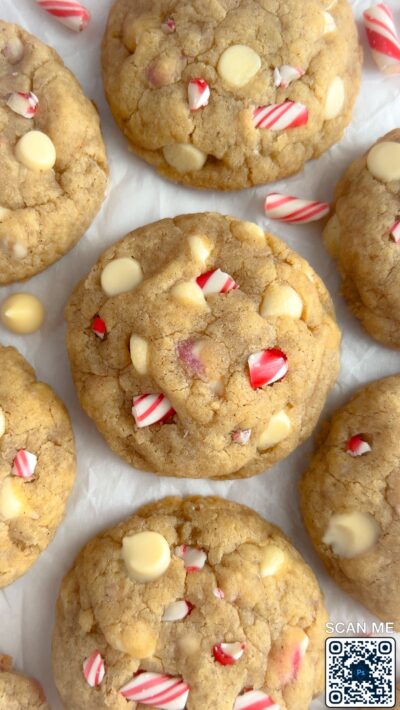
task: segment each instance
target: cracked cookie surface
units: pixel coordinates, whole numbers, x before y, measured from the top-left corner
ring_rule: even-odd
[[[108,174],[105,149],[100,130],[98,114],[94,106],[84,95],[78,82],[54,50],[18,26],[0,21],[0,283],[4,284],[26,279],[41,271],[60,258],[81,238],[98,211],[104,198]],[[43,161],[43,155],[49,158],[49,162]]]
[[[12,659],[8,656],[0,654],[0,710],[50,710],[45,698],[43,690],[39,683],[34,679],[12,671]]]
[[[63,517],[66,503],[75,478],[75,450],[70,420],[63,404],[47,385],[37,381],[33,369],[14,348],[0,346],[0,369],[3,374],[0,381],[0,587],[6,586],[25,573],[51,541]]]
[[[66,309],[68,346],[73,375],[82,406],[95,423],[112,449],[135,467],[165,475],[202,478],[232,478],[256,475],[286,456],[312,432],[338,371],[340,338],[329,293],[308,264],[281,241],[254,224],[206,212],[169,219],[139,228],[108,249],[74,292]]]
[[[400,376],[395,376],[374,382],[362,389],[342,408],[336,413],[322,431],[319,448],[301,482],[301,505],[306,526],[317,550],[331,575],[340,586],[383,620],[393,622],[400,630],[400,578],[399,555],[400,511],[400,480],[398,463],[400,452],[399,432],[400,418]]]
[[[346,0],[310,0],[303,2],[296,0],[200,0],[191,3],[186,0],[118,0],[111,11],[103,44],[102,59],[105,90],[114,117],[129,141],[133,150],[168,178],[196,187],[232,190],[279,180],[301,170],[305,162],[318,156],[339,140],[350,120],[360,81],[361,53],[351,9]],[[253,114],[260,106],[268,112],[261,123]],[[287,101],[295,103],[286,114]]]
[[[188,710],[232,710],[238,697],[246,689],[259,690],[270,696],[284,710],[306,710],[322,688],[324,642],[326,614],[321,592],[314,575],[280,530],[246,507],[218,498],[191,497],[187,499],[168,498],[146,506],[122,523],[94,538],[81,552],[61,586],[53,640],[53,667],[56,683],[66,708],[73,710],[121,709],[126,707],[126,699],[119,692],[140,670],[180,678],[189,688],[186,706]],[[134,582],[128,575],[122,556],[123,540],[145,531],[158,532],[167,542],[171,551],[170,565],[163,575],[149,583]],[[81,666],[95,650],[101,656],[105,672],[102,681],[94,688],[87,684]],[[203,567],[190,570],[177,554],[184,545],[204,553]],[[238,661],[224,665],[222,656],[214,649],[224,643],[240,643],[242,652]],[[179,620],[163,620],[167,609],[178,600],[188,600],[191,612]],[[133,702],[133,707],[142,710],[147,704]],[[280,564],[271,565],[273,555],[280,560]]]

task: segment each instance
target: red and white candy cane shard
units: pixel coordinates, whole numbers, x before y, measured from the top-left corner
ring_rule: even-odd
[[[37,4],[61,23],[73,31],[80,32],[86,28],[90,20],[90,13],[85,7],[75,0],[36,0]]]
[[[266,197],[265,206],[265,215],[271,219],[291,223],[307,223],[321,219],[329,213],[331,207],[328,203],[306,200],[278,193],[271,193]]]
[[[194,606],[192,603],[186,600],[180,600],[171,603],[165,608],[163,616],[161,621],[166,621],[170,622],[182,620],[192,613]]]
[[[7,98],[7,105],[11,110],[25,118],[32,119],[35,115],[37,110],[38,100],[37,96],[32,92],[14,92]]]
[[[201,570],[204,566],[207,559],[207,555],[203,550],[196,548],[188,546],[184,544],[175,548],[175,555],[183,560],[185,568],[187,572],[193,572]]]
[[[237,642],[232,643],[223,643],[215,644],[212,649],[215,660],[222,665],[232,665],[238,661],[242,656],[244,652],[246,647],[246,643]]]
[[[307,635],[305,635],[303,640],[298,644],[294,652],[292,662],[292,674],[291,679],[295,679],[297,676],[301,667],[303,659],[306,653],[307,649],[309,645],[309,639]]]
[[[288,371],[288,363],[286,355],[280,350],[275,348],[271,348],[249,355],[248,362],[251,386],[255,389],[270,385],[283,379],[286,375]]]
[[[222,589],[218,588],[214,588],[213,590],[213,594],[216,598],[220,599],[224,599],[225,595]]]
[[[268,695],[262,691],[258,690],[250,690],[237,697],[234,705],[233,710],[266,710],[267,708],[271,710],[280,710],[280,705],[276,704],[274,700]]]
[[[176,30],[176,24],[173,18],[171,17],[167,17],[162,24],[162,31],[166,34],[171,34],[175,32]]]
[[[195,111],[203,107],[207,106],[210,98],[210,88],[208,84],[204,79],[200,78],[191,79],[188,85],[188,97],[189,107],[191,111]]]
[[[400,221],[396,221],[393,225],[390,230],[390,235],[393,240],[396,244],[400,243]]]
[[[253,124],[255,128],[268,129],[274,131],[278,131],[307,125],[309,116],[307,107],[300,103],[287,100],[279,104],[273,104],[266,106],[259,106],[253,110]]]
[[[34,475],[37,464],[37,459],[36,455],[26,450],[19,450],[13,462],[12,473],[14,475],[27,480],[31,479]]]
[[[250,429],[238,429],[231,432],[231,438],[233,442],[242,445],[246,445],[249,441],[251,437],[252,430]]]
[[[104,661],[99,651],[95,650],[83,663],[83,673],[85,678],[87,682],[90,687],[96,687],[100,685],[104,677],[105,673],[105,666]]]
[[[368,40],[374,60],[378,66],[383,72],[390,73],[395,73],[400,72],[400,42],[391,9],[385,3],[379,3],[371,7],[363,13],[365,26]]]
[[[94,334],[102,340],[104,339],[107,333],[107,330],[105,321],[99,317],[95,317],[95,319],[93,320],[91,328]]]
[[[199,376],[204,375],[205,370],[204,365],[200,358],[202,343],[193,339],[189,339],[184,341],[181,341],[177,344],[176,349],[177,355],[180,361],[189,371],[198,375]]]
[[[147,394],[139,395],[133,398],[132,413],[134,417],[136,425],[140,428],[146,427],[156,423],[164,423],[173,417],[175,412],[169,401],[165,395],[161,393],[159,394]]]
[[[196,280],[197,283],[203,291],[204,296],[220,293],[226,293],[232,290],[239,289],[238,285],[231,276],[220,269],[215,269],[201,274]]]
[[[351,437],[348,441],[346,446],[346,450],[348,454],[354,457],[361,456],[372,451],[371,447],[368,443],[362,436],[363,435],[358,434]]]
[[[190,687],[179,677],[173,677],[168,675],[150,672],[141,672],[119,690],[120,694],[127,699],[145,705],[149,705],[160,710],[184,710],[189,694]]]
[[[294,81],[302,77],[305,73],[303,69],[289,65],[284,65],[275,68],[274,73],[274,85],[277,87],[286,88]]]

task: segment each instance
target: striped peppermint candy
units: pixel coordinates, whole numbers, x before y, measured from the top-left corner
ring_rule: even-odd
[[[188,546],[184,544],[175,548],[175,555],[179,558],[183,560],[185,568],[187,572],[193,572],[198,571],[203,568],[207,559],[207,555],[203,550],[196,548]]]
[[[241,642],[225,643],[214,644],[212,651],[215,660],[222,665],[232,665],[236,663],[242,656],[246,648],[246,644]]]
[[[167,398],[163,393],[158,394],[146,394],[135,396],[133,399],[132,413],[134,417],[136,425],[140,428],[146,427],[156,423],[164,423],[173,417],[175,411]]]
[[[286,375],[288,371],[288,363],[286,355],[280,349],[272,348],[257,352],[249,356],[248,362],[251,386],[255,389],[260,388],[266,385],[270,385],[283,379]]]
[[[73,31],[80,32],[86,28],[90,20],[90,13],[85,7],[75,0],[36,0],[37,4],[61,23]]]
[[[213,594],[216,598],[220,599],[224,599],[225,595],[222,589],[220,588],[214,588],[213,590]]]
[[[165,34],[171,34],[175,32],[176,30],[176,24],[173,18],[171,17],[167,17],[164,21],[161,26],[162,30]]]
[[[252,430],[250,429],[238,429],[233,431],[232,430],[231,437],[232,441],[235,443],[242,445],[246,445],[249,441],[251,436]]]
[[[240,288],[231,276],[220,269],[211,270],[200,275],[196,280],[197,283],[203,291],[204,296],[220,293],[225,293]]]
[[[186,600],[179,600],[174,602],[173,602],[166,607],[163,614],[162,621],[168,621],[170,622],[182,620],[192,613],[194,606],[192,603]]]
[[[286,195],[279,193],[271,193],[266,197],[265,206],[265,215],[271,219],[291,223],[307,223],[321,219],[329,213],[331,206],[327,203],[307,200]]]
[[[400,243],[400,221],[396,221],[393,225],[390,230],[390,235],[396,244]]]
[[[105,672],[105,666],[104,661],[99,651],[95,650],[83,663],[83,674],[89,686],[93,688],[99,686],[104,678]]]
[[[7,98],[7,105],[11,110],[25,118],[32,119],[35,115],[37,110],[38,100],[37,96],[32,92],[14,92]]]
[[[107,330],[105,321],[101,318],[97,316],[98,317],[95,317],[92,323],[91,328],[94,334],[102,340],[104,339],[107,333]]]
[[[256,107],[253,111],[253,124],[255,128],[267,129],[277,131],[303,126],[308,123],[309,114],[307,107],[300,103],[287,100],[282,103]]]
[[[119,692],[128,700],[143,704],[152,706],[160,710],[184,710],[189,694],[190,687],[180,678],[158,673],[148,672],[141,672],[134,676],[132,680],[122,687]]]
[[[34,475],[37,464],[37,459],[36,455],[26,450],[19,450],[13,462],[12,474],[23,479],[27,480],[31,479]]]
[[[283,65],[274,69],[274,83],[275,87],[287,88],[292,82],[304,76],[305,72],[303,69],[289,65]]]
[[[266,710],[267,708],[271,710],[280,710],[280,705],[276,704],[274,700],[268,695],[262,691],[258,690],[250,690],[237,697],[234,705],[233,710]]]
[[[371,7],[363,13],[364,21],[368,40],[374,60],[378,66],[383,72],[390,73],[396,73],[400,72],[400,42],[391,9],[384,3],[379,3]]]
[[[207,106],[210,98],[210,88],[208,84],[204,79],[200,78],[194,78],[189,81],[188,88],[188,97],[189,107],[191,111],[195,111],[203,107]]]
[[[351,437],[348,441],[346,447],[346,452],[350,455],[354,457],[361,456],[372,451],[371,447],[361,434],[359,434]]]

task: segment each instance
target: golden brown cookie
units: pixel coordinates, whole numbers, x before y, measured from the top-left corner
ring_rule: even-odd
[[[51,541],[63,517],[67,500],[75,478],[75,450],[70,420],[63,404],[47,385],[37,381],[33,369],[15,349],[0,346],[0,463],[0,588],[6,586],[25,573]]]
[[[144,507],[124,522],[96,537],[81,551],[72,569],[63,581],[58,602],[53,644],[53,668],[56,683],[66,710],[124,709],[128,700],[139,702],[136,707],[172,708],[176,710],[238,710],[250,706],[250,700],[271,698],[271,710],[307,710],[313,697],[321,691],[323,676],[323,650],[326,616],[322,595],[314,575],[280,530],[246,507],[218,498],[168,498]]]
[[[286,0],[285,4],[266,0],[224,0],[220,2],[177,0],[167,3],[162,0],[117,0],[111,11],[103,44],[102,62],[105,91],[116,121],[130,142],[132,150],[170,179],[197,187],[231,190],[278,180],[301,170],[305,162],[320,155],[339,139],[350,120],[360,81],[361,55],[354,20],[347,0]]]
[[[400,630],[400,569],[398,564],[400,531],[400,479],[398,462],[400,454],[400,376],[394,376],[374,382],[362,389],[342,408],[334,415],[323,431],[319,446],[301,483],[301,504],[305,523],[314,544],[331,575],[340,586],[383,620],[394,623]]]
[[[12,670],[12,657],[0,654],[0,710],[50,710],[48,705],[41,685],[34,679],[23,675]]]
[[[104,198],[108,174],[105,149],[100,130],[98,114],[93,104],[84,95],[78,82],[54,50],[16,25],[0,21],[0,285],[28,278],[41,271],[68,252],[82,236],[94,218]]]
[[[163,220],[134,231],[108,249],[73,293],[67,308],[69,356],[80,401],[112,449],[135,467],[164,475],[201,478],[238,478],[256,475],[286,456],[312,432],[337,373],[340,339],[331,300],[323,284],[308,264],[279,240],[256,225],[216,214],[204,213]]]

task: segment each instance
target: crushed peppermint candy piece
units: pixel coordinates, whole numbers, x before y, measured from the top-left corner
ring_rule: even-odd
[[[73,31],[80,32],[86,28],[90,20],[90,12],[76,0],[36,0],[36,4],[51,15],[61,23]]]
[[[372,451],[371,447],[361,434],[359,434],[351,437],[348,441],[346,447],[346,452],[350,455],[354,457],[361,456]]]
[[[189,340],[182,341],[177,344],[176,349],[177,355],[181,363],[191,372],[201,376],[205,374],[205,367],[200,357],[200,353],[203,346],[203,341],[199,340],[187,339]]]
[[[265,206],[265,211],[267,218],[290,223],[307,223],[321,219],[329,213],[331,206],[327,203],[307,200],[285,195],[280,193],[271,193],[266,197]]]
[[[37,464],[37,456],[34,454],[26,450],[19,450],[13,462],[12,474],[23,479],[27,480],[31,479],[34,475]]]
[[[169,622],[182,620],[192,613],[194,606],[190,601],[184,600],[180,600],[170,603],[166,608],[162,617],[162,621],[169,621]]]
[[[395,222],[392,226],[390,230],[390,235],[393,240],[396,244],[400,244],[400,220]]]
[[[203,550],[196,548],[190,547],[184,544],[175,548],[175,555],[179,558],[183,560],[185,568],[187,572],[194,572],[199,570],[203,568],[207,559],[207,555]]]
[[[303,69],[289,65],[284,65],[275,68],[274,73],[274,83],[275,87],[280,87],[285,89],[294,81],[304,76],[305,72]]]
[[[207,106],[210,98],[210,88],[208,84],[204,79],[200,78],[194,78],[189,81],[188,88],[188,97],[189,107],[191,111],[195,111],[203,107]]]
[[[160,710],[183,710],[186,706],[190,689],[188,684],[184,682],[182,678],[171,676],[164,674],[149,672],[140,672],[134,676],[132,680],[122,687],[119,692],[125,699],[145,705],[149,705]]]
[[[104,339],[107,333],[107,331],[106,324],[104,320],[98,316],[96,316],[93,321],[91,327],[92,330],[94,334],[102,340]]]
[[[224,599],[225,597],[225,595],[222,589],[220,588],[214,588],[213,590],[213,594],[216,598],[220,599]]]
[[[250,429],[238,429],[231,432],[231,438],[233,442],[242,445],[246,445],[249,441],[251,437],[252,430]]]
[[[272,698],[261,690],[248,690],[237,697],[234,705],[233,710],[280,710],[280,705],[276,704]]]
[[[83,674],[89,686],[93,688],[99,686],[104,678],[105,672],[105,666],[104,661],[99,651],[95,650],[83,663]]]
[[[38,97],[32,92],[13,92],[8,98],[6,103],[9,108],[16,113],[24,117],[30,119],[34,117],[36,113],[38,104]]]
[[[220,293],[227,293],[232,290],[239,289],[238,285],[231,276],[220,269],[211,270],[200,275],[196,280],[197,284],[202,289],[204,296]]]
[[[363,14],[367,37],[371,50],[373,58],[378,67],[385,73],[400,73],[400,41],[394,19],[392,10],[384,3],[379,3],[366,10]]]
[[[303,126],[308,123],[309,114],[307,107],[300,103],[287,100],[281,103],[264,106],[260,106],[253,109],[253,124],[255,128],[267,129],[276,131]]]
[[[171,419],[174,415],[175,411],[167,398],[163,393],[158,394],[146,394],[135,396],[133,399],[132,413],[134,417],[136,425],[140,428],[146,427],[156,423],[164,423]]]
[[[266,385],[270,385],[283,379],[286,375],[288,371],[288,364],[287,357],[280,349],[272,348],[254,353],[248,357],[248,362],[251,386],[255,389],[260,388]]]
[[[215,660],[222,665],[232,665],[238,661],[242,656],[246,648],[246,644],[239,642],[232,643],[223,643],[215,644],[212,649]]]
[[[171,17],[167,17],[164,21],[161,26],[162,30],[165,34],[171,34],[175,32],[176,30],[176,24],[173,18]]]

